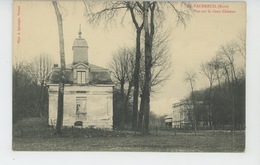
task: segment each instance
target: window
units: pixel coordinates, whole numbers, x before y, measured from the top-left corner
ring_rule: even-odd
[[[77,83],[80,84],[85,84],[86,82],[86,72],[84,71],[77,71]]]

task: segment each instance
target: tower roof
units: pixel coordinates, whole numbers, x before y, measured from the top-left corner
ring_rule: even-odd
[[[85,39],[83,38],[76,38],[73,43],[73,47],[88,47],[88,45]]]
[[[82,33],[81,30],[81,24],[79,27],[79,32],[78,33],[79,37],[74,40],[72,49],[75,47],[88,47],[88,45],[85,39],[83,38],[81,38]]]

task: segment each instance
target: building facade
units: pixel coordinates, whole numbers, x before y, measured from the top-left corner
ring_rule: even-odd
[[[188,116],[188,108],[191,108],[189,104],[188,105],[185,103],[181,101],[182,102],[174,103],[172,106],[172,127],[175,128],[183,128],[189,125],[190,124]],[[190,107],[187,107],[188,106]]]
[[[73,63],[66,66],[65,78],[64,97],[64,107],[63,126],[76,126],[96,128],[100,128],[113,129],[113,91],[114,83],[112,82],[109,70],[89,63],[88,60],[88,45],[85,39],[81,37],[81,31],[79,31],[79,37],[75,39],[72,47],[73,53]],[[48,78],[47,83],[49,95],[49,125],[56,125],[58,102],[59,73],[60,69],[56,65],[53,69]]]

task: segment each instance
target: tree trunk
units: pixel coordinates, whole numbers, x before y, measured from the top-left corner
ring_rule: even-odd
[[[225,65],[224,68],[226,76],[228,83],[228,90],[231,106],[232,113],[231,111],[231,113],[232,117],[231,115],[232,123],[232,127],[231,131],[232,133],[232,137],[234,134],[234,84],[232,82],[233,82],[232,79],[233,79],[231,76],[231,82],[230,80],[230,75],[227,67]]]
[[[125,98],[124,89],[124,84],[125,84],[124,80],[121,80],[120,84],[121,88],[120,86],[120,91],[121,95],[120,93],[121,97],[121,115],[120,128],[123,129],[124,129],[125,123],[125,104],[124,106],[125,102]]]
[[[57,19],[59,36],[60,54],[60,66],[61,64],[60,71],[59,80],[58,99],[58,110],[57,117],[56,130],[55,134],[60,135],[61,135],[62,131],[61,130],[63,124],[64,98],[64,91],[65,73],[65,69],[66,71],[65,64],[65,57],[64,46],[63,27],[62,20],[62,16],[60,13],[57,3],[57,1],[52,1],[52,3],[54,7]]]
[[[127,122],[126,116],[127,118],[128,116],[128,110],[127,112],[128,108],[129,99],[131,91],[131,90],[133,86],[132,80],[131,82],[130,80],[129,84],[125,98],[124,102],[125,116],[125,122]]]
[[[192,93],[191,94],[193,106],[193,114],[194,128],[194,133],[196,136],[197,132],[197,126],[196,111],[196,105],[194,95],[194,91],[192,81],[190,80],[191,91]]]
[[[140,68],[141,50],[140,46],[141,38],[141,32],[142,28],[138,28],[136,31],[136,53],[134,73],[134,86],[133,103],[133,116],[132,125],[132,129],[135,130],[137,129],[138,111],[138,106],[139,88],[139,80]]]
[[[142,89],[141,99],[140,106],[139,110],[140,109],[138,116],[138,130],[141,131],[143,130],[143,123],[141,122],[143,122],[144,108],[145,108],[144,103],[145,102],[144,99],[145,101],[143,93],[144,92]]]
[[[155,4],[153,4],[153,7],[149,10],[150,2],[146,2],[143,2],[144,11],[143,12],[144,25],[145,37],[145,80],[143,90],[144,88],[142,95],[143,93],[144,105],[144,121],[143,126],[144,124],[143,130],[143,134],[149,134],[149,123],[150,103],[150,94],[151,84],[151,80],[152,54],[152,46],[154,30],[154,26],[153,22],[154,16],[153,18]],[[150,24],[148,24],[148,18],[149,20],[148,11],[150,11],[151,15],[150,16]]]
[[[140,72],[140,68],[141,52],[141,34],[143,27],[143,21],[139,27],[139,25],[136,19],[136,17],[134,13],[134,6],[133,8],[130,4],[130,2],[128,2],[127,5],[130,11],[131,17],[136,29],[136,49],[134,73],[134,81],[133,79],[134,86],[133,103],[133,114],[132,125],[132,129],[135,130],[137,129],[138,121],[138,107],[139,89],[139,81],[140,75],[139,77]]]
[[[209,100],[208,107],[209,105],[208,118],[208,126],[211,126],[212,128],[212,113],[213,115],[212,110],[212,102],[211,98],[212,92],[212,83],[210,83],[209,91],[208,98],[209,96]]]
[[[39,116],[40,117],[44,116],[43,115],[44,109],[44,99],[45,101],[44,96],[45,90],[44,83],[45,82],[41,81],[41,86],[40,91],[41,89],[40,93],[41,97],[40,95],[41,98],[40,101]]]

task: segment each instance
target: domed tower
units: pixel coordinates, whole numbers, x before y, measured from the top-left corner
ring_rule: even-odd
[[[88,65],[88,45],[85,39],[81,37],[82,31],[81,33],[81,28],[80,28],[78,33],[79,37],[74,40],[73,47],[72,46],[73,54],[73,65],[74,65],[80,62],[84,63]]]

